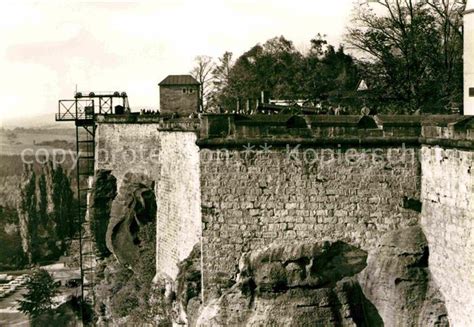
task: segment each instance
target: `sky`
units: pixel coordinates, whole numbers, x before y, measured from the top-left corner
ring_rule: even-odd
[[[233,52],[236,58],[257,43],[262,43],[275,36],[283,35],[301,49],[308,48],[310,39],[319,33],[326,34],[330,43],[336,45],[343,41],[343,35],[350,21],[354,0],[204,0],[104,1],[100,2],[47,0],[39,1],[5,0],[0,13],[0,124],[10,120],[27,119],[56,112],[58,100],[73,98],[76,87],[78,91],[126,91],[133,111],[144,107],[158,109],[159,104],[157,84],[169,74],[187,74],[192,67],[194,58],[199,55],[207,55],[217,58],[227,51]]]

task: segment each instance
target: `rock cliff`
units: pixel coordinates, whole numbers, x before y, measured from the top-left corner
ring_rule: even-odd
[[[125,176],[117,196],[114,200],[111,207],[110,218],[105,236],[107,248],[113,253],[120,263],[133,269],[140,260],[140,251],[142,247],[149,244],[144,244],[140,237],[139,232],[146,225],[150,223],[156,223],[156,204],[154,192],[154,182],[144,175],[129,173]]]
[[[273,244],[261,250],[246,253],[241,257],[236,282],[219,297],[211,299],[205,306],[198,309],[189,305],[189,299],[181,308],[189,310],[181,316],[186,316],[190,326],[392,326],[449,326],[444,301],[428,270],[428,249],[425,237],[420,227],[415,226],[386,233],[380,240],[376,248],[368,253],[354,246],[341,242],[302,243],[296,244]],[[178,289],[187,289],[185,280],[178,281]]]
[[[126,174],[121,182],[120,190],[116,191],[117,181],[110,171],[103,170],[96,173],[91,196],[90,210],[95,242],[102,258],[96,268],[96,280],[95,291],[96,299],[95,310],[98,325],[109,324],[120,326],[134,325],[160,321],[169,314],[162,309],[162,305],[165,301],[160,285],[153,285],[152,281],[155,275],[156,221],[156,204],[154,192],[154,183],[147,175],[130,173]]]
[[[110,213],[113,201],[117,194],[117,183],[116,178],[112,175],[110,170],[97,170],[92,187],[90,202],[91,228],[97,249],[101,257],[106,257],[111,254],[106,244],[106,235],[110,219]]]
[[[240,261],[237,283],[219,298],[213,300],[203,308],[197,322],[198,326],[343,326],[381,326],[381,320],[373,306],[365,297],[357,281],[353,276],[365,268],[367,255],[365,251],[342,242],[323,242],[310,244],[306,243],[282,245],[274,244],[260,251],[243,255]]]
[[[358,275],[358,279],[367,297],[376,307],[386,326],[448,326],[447,314],[443,299],[429,272],[428,265],[429,250],[426,239],[420,227],[416,226],[387,233],[380,241],[377,247],[368,257],[366,269]]]

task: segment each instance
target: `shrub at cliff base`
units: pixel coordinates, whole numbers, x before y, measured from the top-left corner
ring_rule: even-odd
[[[19,306],[19,310],[33,318],[35,318],[43,314],[52,312],[54,304],[53,298],[59,293],[58,286],[56,286],[52,277],[46,270],[38,269],[33,274],[30,279],[26,284],[27,293],[23,295],[23,300],[18,300]]]

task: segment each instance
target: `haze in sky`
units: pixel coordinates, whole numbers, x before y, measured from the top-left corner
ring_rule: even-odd
[[[283,35],[294,42],[298,49],[308,48],[310,39],[318,33],[325,34],[330,43],[337,46],[341,42],[346,27],[350,21],[353,0],[172,0],[125,2],[113,1],[103,2],[57,1],[16,1],[3,2],[0,14],[0,111],[2,124],[10,119],[25,119],[57,111],[57,100],[72,98],[77,85],[78,91],[127,91],[132,111],[145,107],[158,109],[158,83],[169,74],[185,74],[189,72],[197,55],[207,55],[217,58],[227,51],[233,52],[235,59],[258,42],[262,43],[275,36]]]

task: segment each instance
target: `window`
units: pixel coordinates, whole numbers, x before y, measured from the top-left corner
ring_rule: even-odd
[[[184,95],[186,93],[186,89],[184,88],[182,90]]]
[[[190,89],[189,88],[188,93],[194,93],[194,89]]]

